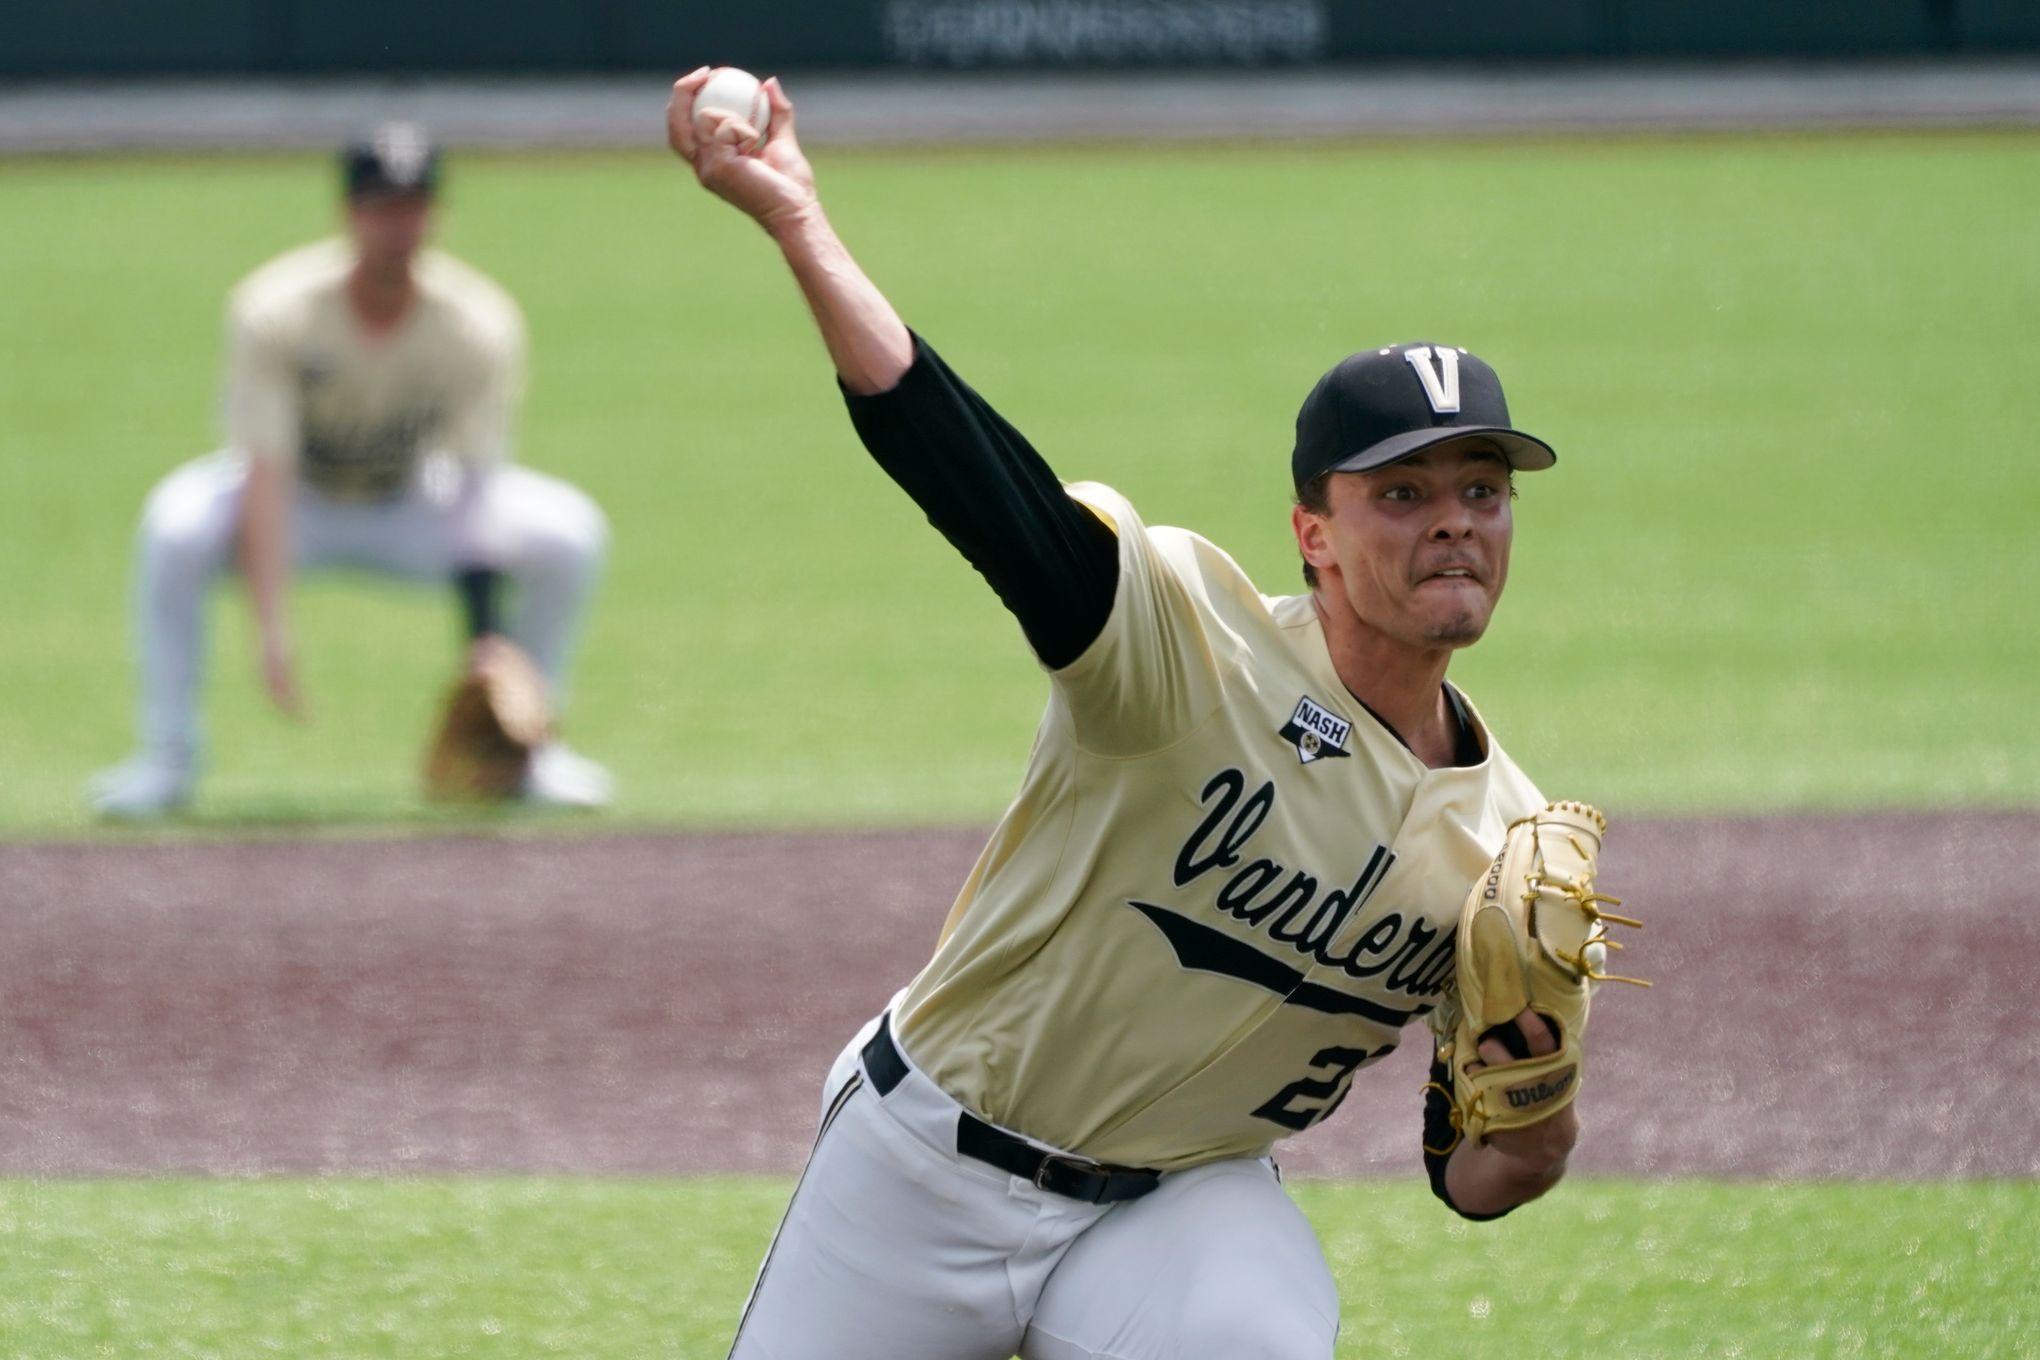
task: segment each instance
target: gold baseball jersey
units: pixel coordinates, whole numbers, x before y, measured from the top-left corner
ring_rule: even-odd
[[[1146,527],[1124,497],[1090,482],[1068,491],[1116,529],[1121,577],[1105,629],[1077,660],[1058,671],[1022,785],[953,906],[936,952],[894,1010],[899,1044],[943,1089],[993,1123],[1098,1161],[1167,1170],[1265,1152],[1273,1140],[1313,1125],[1342,1101],[1355,1071],[1392,1051],[1404,1026],[1433,1009],[1450,974],[1459,905],[1514,821],[1545,801],[1477,719],[1486,757],[1477,766],[1430,769],[1346,691],[1335,670],[1310,597],[1263,597],[1227,553],[1186,530]]]
[[[521,392],[526,332],[517,306],[504,290],[478,271],[438,251],[423,251],[413,265],[418,295],[393,331],[376,337],[364,334],[343,291],[353,257],[349,243],[333,240],[294,250],[260,267],[237,287],[230,302],[230,346],[223,411],[230,446],[291,461],[304,481],[335,500],[379,501],[402,494],[425,454],[441,449],[477,464],[507,459],[511,419]]]

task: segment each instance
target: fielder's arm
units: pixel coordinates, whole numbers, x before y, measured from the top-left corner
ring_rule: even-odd
[[[295,355],[291,337],[238,291],[230,300],[227,364],[223,408],[226,442],[248,458],[248,471],[236,528],[236,546],[259,638],[265,687],[279,709],[300,720],[306,715],[297,686],[292,641],[286,606],[292,564],[291,523],[297,475],[294,456],[302,440]]]
[[[290,513],[296,473],[288,461],[264,451],[250,450],[247,480],[237,530],[237,543],[243,575],[259,637],[265,687],[278,709],[301,721],[307,713],[297,684],[294,651],[286,607],[292,559]]]
[[[488,673],[495,645],[491,640],[503,634],[503,575],[498,546],[491,541],[487,512],[489,486],[501,468],[512,461],[513,428],[526,385],[527,334],[522,314],[510,297],[491,289],[475,303],[471,381],[467,385],[465,402],[449,423],[441,446],[458,460],[459,480],[449,512],[455,564],[451,580],[469,642],[468,673],[480,677]]]

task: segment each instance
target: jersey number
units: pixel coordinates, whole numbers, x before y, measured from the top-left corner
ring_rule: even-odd
[[[1311,1060],[1311,1071],[1324,1073],[1323,1077],[1307,1077],[1291,1083],[1253,1112],[1255,1116],[1277,1123],[1293,1131],[1304,1131],[1331,1114],[1343,1101],[1350,1090],[1352,1077],[1357,1067],[1372,1057],[1386,1056],[1394,1046],[1375,1051],[1334,1046],[1318,1051]]]

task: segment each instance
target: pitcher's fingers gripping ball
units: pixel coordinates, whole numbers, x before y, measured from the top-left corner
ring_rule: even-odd
[[[1605,910],[1621,902],[1593,890],[1606,821],[1596,809],[1582,803],[1558,802],[1510,826],[1502,849],[1465,901],[1457,931],[1455,1015],[1449,1049],[1457,1122],[1463,1135],[1476,1144],[1493,1132],[1524,1127],[1549,1118],[1575,1100],[1582,1081],[1585,1031],[1593,985],[1604,980],[1644,983],[1605,974],[1602,965],[1607,949],[1622,947],[1604,934],[1608,922],[1640,928],[1640,922]],[[1527,1009],[1546,1019],[1558,1044],[1553,1052],[1498,1065],[1481,1061],[1480,1040]]]
[[[705,138],[716,136],[720,129],[727,127],[729,136],[740,152],[754,153],[764,145],[770,132],[772,109],[763,84],[750,73],[734,67],[722,67],[714,70],[695,95],[691,116],[698,133]]]
[[[506,638],[493,637],[478,646],[474,664],[449,690],[438,729],[429,748],[425,768],[427,796],[439,800],[469,801],[511,798],[524,791],[534,752],[552,735],[552,709],[545,680],[527,653]]]
[[[745,84],[730,87],[730,77],[753,79],[734,69],[701,67],[678,79],[673,86],[666,119],[669,146],[692,167],[698,182],[769,229],[776,220],[815,206],[815,176],[797,141],[793,106],[775,77],[762,82],[753,101]],[[744,102],[745,108],[733,108],[716,100]]]

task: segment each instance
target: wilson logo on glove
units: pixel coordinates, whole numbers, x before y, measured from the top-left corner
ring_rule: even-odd
[[[1570,1069],[1554,1079],[1539,1082],[1531,1085],[1507,1088],[1504,1093],[1511,1108],[1521,1109],[1544,1103],[1566,1093],[1572,1085],[1577,1073],[1577,1069]]]

